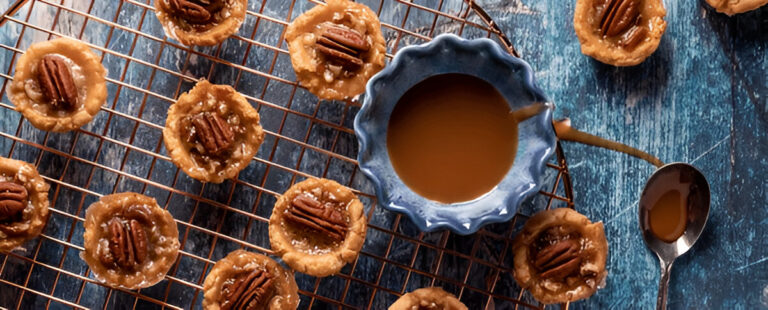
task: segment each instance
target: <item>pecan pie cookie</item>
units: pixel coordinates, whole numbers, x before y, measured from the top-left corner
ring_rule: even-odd
[[[49,213],[48,209],[49,205],[48,196],[49,185],[43,179],[32,165],[21,161],[0,157],[0,252],[8,252],[20,246],[27,240],[37,237],[41,232],[48,218]]]
[[[235,177],[239,171],[246,167],[256,153],[264,138],[264,132],[259,124],[259,114],[247,101],[244,97],[228,85],[214,85],[205,80],[201,80],[187,93],[182,94],[170,108],[163,133],[166,147],[173,162],[190,176],[201,181],[220,183],[227,179]]]
[[[728,15],[732,15],[749,11],[756,9],[764,5],[768,4],[768,0],[706,0],[709,4],[719,12],[724,13]]]
[[[536,299],[545,304],[568,302],[589,297],[602,285],[606,276],[605,266],[608,249],[602,222],[593,223],[586,217],[571,209],[561,208],[540,212],[529,219],[515,240],[513,245],[515,273],[514,277],[521,287],[529,290]]]
[[[247,0],[155,0],[156,15],[163,27],[167,36],[175,39],[185,45],[198,45],[205,46],[218,44],[236,32],[244,20],[247,7]]]
[[[269,236],[272,249],[277,255],[281,256],[284,262],[297,271],[317,277],[329,276],[338,272],[345,264],[353,261],[362,247],[367,228],[363,205],[351,190],[334,181],[325,179],[307,179],[292,186],[277,200],[269,222]]]
[[[85,251],[80,254],[91,269],[96,279],[114,287],[133,289],[149,287],[161,281],[175,261],[179,250],[178,229],[171,214],[157,205],[155,199],[136,193],[121,193],[104,196],[86,210],[84,241]]]
[[[100,62],[100,58],[96,55],[84,44],[78,41],[66,38],[61,38],[32,44],[18,60],[14,77],[8,88],[10,99],[16,106],[16,110],[23,114],[33,126],[41,130],[63,132],[76,129],[92,120],[106,99],[107,92],[105,81],[106,71]]]
[[[297,285],[294,278],[293,272],[286,270],[276,262],[266,256],[242,250],[236,250],[217,262],[211,270],[204,283],[204,295],[203,308],[207,310],[252,309],[290,310],[297,308],[299,302]]]
[[[328,0],[325,5],[319,5],[301,15],[288,26],[285,36],[288,43],[292,65],[300,83],[321,99],[339,100],[355,96],[363,92],[368,79],[384,67],[386,48],[379,21],[375,13],[367,6],[346,0]]]
[[[616,66],[632,66],[641,63],[657,49],[666,27],[664,19],[666,12],[662,0],[577,0],[574,17],[574,28],[581,44],[581,50],[583,54],[590,56],[601,62]]]
[[[387,309],[389,310],[465,310],[469,309],[453,295],[438,287],[433,287],[429,288],[422,288],[406,294],[402,296]]]

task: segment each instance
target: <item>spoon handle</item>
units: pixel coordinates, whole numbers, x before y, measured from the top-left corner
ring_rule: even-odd
[[[657,300],[656,310],[667,310],[667,298],[668,288],[672,266],[674,261],[668,262],[660,258],[661,275],[659,289],[658,293]]]

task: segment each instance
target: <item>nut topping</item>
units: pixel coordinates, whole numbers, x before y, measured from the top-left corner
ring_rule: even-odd
[[[550,245],[542,249],[535,255],[534,266],[539,270],[541,278],[562,279],[570,275],[579,269],[582,260],[579,255],[580,249],[580,245],[578,241],[573,239],[566,239]]]
[[[355,70],[359,68],[364,64],[360,54],[366,52],[370,49],[370,45],[366,40],[364,36],[355,30],[343,26],[330,23],[326,23],[322,34],[316,43],[316,49],[321,53],[327,57],[330,62],[341,65],[350,70]]]
[[[67,110],[74,108],[77,104],[77,88],[75,84],[69,68],[64,59],[53,55],[47,55],[43,57],[38,66],[38,81],[42,92],[46,100],[55,107]]]
[[[8,220],[13,218],[25,209],[27,203],[28,193],[25,187],[19,184],[11,182],[0,182],[0,221]]]
[[[192,122],[195,132],[191,137],[200,143],[208,154],[215,155],[229,148],[234,141],[235,135],[227,121],[215,113],[205,112],[192,117]]]
[[[119,267],[127,269],[132,269],[146,261],[148,254],[148,239],[145,231],[141,224],[136,220],[132,219],[126,222],[124,222],[117,218],[113,218],[108,224],[109,228],[109,253],[101,257],[102,262],[106,264],[116,263]]]
[[[635,26],[628,31],[622,35],[620,43],[622,47],[627,48],[632,48],[644,40],[646,36],[647,32],[646,28],[643,28]]]
[[[334,206],[330,204],[323,204],[308,194],[301,194],[294,198],[291,203],[285,214],[285,219],[289,221],[293,222],[324,233],[329,237],[337,241],[341,241],[345,238],[347,230],[347,224],[343,213]]]
[[[606,0],[600,20],[600,29],[602,34],[609,37],[615,36],[622,33],[635,24],[640,13],[640,0]]]
[[[168,0],[169,6],[177,16],[191,23],[199,24],[208,23],[212,18],[214,14],[224,6],[224,2],[221,0]]]
[[[246,310],[265,309],[268,302],[274,294],[275,290],[273,284],[273,277],[268,271],[258,268],[244,276],[239,276],[234,282],[226,283],[223,287],[224,294],[222,294],[221,310],[237,309],[242,310]]]

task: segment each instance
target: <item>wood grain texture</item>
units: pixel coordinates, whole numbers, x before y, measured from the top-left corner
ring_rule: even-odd
[[[539,84],[557,105],[556,118],[570,117],[576,128],[647,150],[667,162],[680,161],[692,163],[706,175],[710,183],[712,195],[710,219],[701,239],[691,251],[676,261],[670,286],[669,305],[670,309],[767,309],[765,291],[768,287],[768,153],[768,8],[730,17],[717,13],[702,1],[666,1],[668,28],[656,53],[637,67],[617,68],[605,65],[581,54],[572,23],[575,1],[487,0],[481,3],[511,38],[522,55],[534,68]],[[604,220],[610,245],[608,285],[591,299],[573,304],[571,309],[648,309],[654,306],[660,271],[655,256],[645,246],[638,228],[637,207],[642,187],[654,169],[650,164],[616,153],[568,142],[565,146],[574,185],[576,208],[595,220]]]

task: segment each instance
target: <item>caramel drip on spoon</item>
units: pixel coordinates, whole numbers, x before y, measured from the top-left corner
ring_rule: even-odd
[[[572,128],[570,119],[565,119],[554,122],[555,132],[559,139],[567,141],[578,142],[584,144],[600,147],[624,153],[644,160],[658,167],[665,165],[660,159],[650,154],[643,151],[618,142],[609,140]]]

